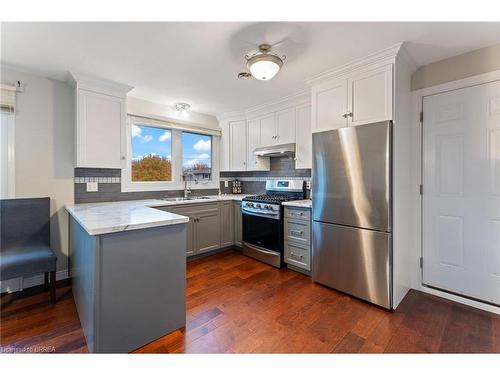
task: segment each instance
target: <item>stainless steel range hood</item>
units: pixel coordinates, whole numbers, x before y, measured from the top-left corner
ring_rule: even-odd
[[[290,156],[295,154],[295,143],[287,143],[289,144],[276,145],[263,147],[259,147],[254,150],[254,154],[258,156],[275,157]]]

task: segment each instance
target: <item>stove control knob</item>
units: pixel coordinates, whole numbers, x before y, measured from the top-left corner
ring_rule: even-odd
[[[261,208],[261,204],[257,203],[256,206],[256,208]]]
[[[253,203],[249,202],[248,204],[247,202],[247,207],[252,207],[255,205]]]
[[[273,211],[274,210],[273,206],[269,205],[268,208],[269,210]]]
[[[266,210],[270,210],[272,207],[271,206],[266,204],[264,207]]]

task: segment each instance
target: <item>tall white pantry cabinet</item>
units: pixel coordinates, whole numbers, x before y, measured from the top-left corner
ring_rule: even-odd
[[[71,83],[75,90],[75,166],[90,168],[121,168],[123,156],[125,152],[121,133],[126,121],[126,95],[133,87],[125,85],[71,73]]]
[[[416,233],[418,195],[419,187],[416,176],[417,154],[412,128],[416,122],[412,117],[410,86],[411,75],[417,67],[407,53],[402,43],[401,43],[315,77],[307,82],[312,86],[312,133],[388,120],[393,120],[393,153],[392,200],[393,204],[392,221],[393,245],[393,307],[397,307],[410,288],[418,268],[418,253]]]

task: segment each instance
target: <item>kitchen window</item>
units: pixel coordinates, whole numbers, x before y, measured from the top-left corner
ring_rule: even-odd
[[[124,151],[124,156],[122,164],[122,192],[141,191],[182,190],[184,186],[184,174],[187,178],[191,189],[219,189],[219,160],[218,153],[220,138],[218,130],[204,129],[198,132],[197,127],[129,115],[124,129],[122,147]]]
[[[182,166],[183,174],[189,179],[196,178],[199,182],[211,180],[212,150],[212,136],[188,132],[182,132]]]

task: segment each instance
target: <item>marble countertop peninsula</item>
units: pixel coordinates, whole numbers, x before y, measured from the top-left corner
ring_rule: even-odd
[[[246,195],[240,194],[228,194],[224,195],[203,196],[203,198],[193,197],[189,200],[184,200],[178,201],[157,199],[124,201],[67,205],[66,209],[71,216],[91,235],[99,235],[124,231],[154,227],[186,223],[190,220],[188,217],[156,209],[159,207],[163,207],[188,204],[207,203],[220,201],[235,200],[241,201]]]

